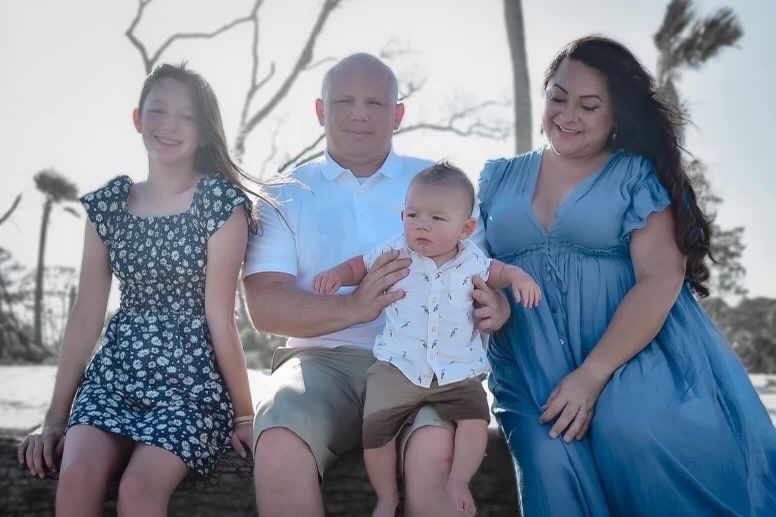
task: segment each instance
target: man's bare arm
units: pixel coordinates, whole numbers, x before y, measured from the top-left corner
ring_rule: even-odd
[[[276,272],[255,273],[244,279],[247,305],[254,326],[259,330],[294,337],[313,337],[341,330],[355,324],[374,320],[386,306],[404,296],[403,290],[386,292],[392,285],[408,274],[409,259],[401,258],[396,250],[382,254],[354,291],[341,295],[319,295],[297,287],[295,276]]]

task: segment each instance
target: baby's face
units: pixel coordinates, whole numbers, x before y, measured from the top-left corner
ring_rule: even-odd
[[[416,252],[431,259],[440,258],[447,260],[454,257],[457,253],[458,241],[469,237],[476,223],[471,217],[471,202],[463,189],[455,185],[415,183],[411,185],[406,198],[405,207],[402,213],[404,231],[409,247]]]

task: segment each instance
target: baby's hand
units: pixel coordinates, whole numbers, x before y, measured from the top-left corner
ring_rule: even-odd
[[[532,308],[538,305],[541,298],[541,292],[539,287],[532,277],[523,271],[513,275],[511,285],[516,302],[521,302],[525,308]]]
[[[341,281],[336,274],[331,270],[327,270],[315,275],[313,282],[313,288],[315,293],[322,294],[330,294],[335,292],[341,287]]]

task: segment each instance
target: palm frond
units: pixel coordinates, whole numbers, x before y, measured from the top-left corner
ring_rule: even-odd
[[[695,16],[691,6],[691,0],[672,0],[666,8],[665,15],[660,27],[654,36],[654,41],[656,46],[660,52],[666,52],[675,47],[675,43],[681,35],[691,23]]]
[[[706,18],[695,22],[688,35],[679,42],[673,53],[678,64],[684,64],[692,68],[696,68],[715,56],[724,48],[734,46],[743,34],[743,29],[735,13],[730,8],[722,8]]]
[[[51,197],[54,202],[67,201],[75,201],[78,196],[78,190],[76,185],[60,173],[52,169],[43,169],[34,176],[34,181],[37,189],[47,196]]]

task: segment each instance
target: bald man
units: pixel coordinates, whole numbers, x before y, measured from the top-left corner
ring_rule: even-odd
[[[324,516],[324,508],[319,484],[327,467],[350,450],[360,447],[366,370],[373,362],[372,348],[376,336],[383,326],[382,310],[404,294],[387,289],[408,274],[409,259],[399,258],[397,252],[383,254],[357,288],[344,288],[336,295],[312,294],[312,276],[358,254],[362,254],[402,229],[400,216],[408,184],[416,173],[433,162],[399,155],[392,150],[391,140],[403,117],[404,105],[398,102],[397,80],[391,69],[370,54],[355,54],[341,60],[326,73],[315,111],[327,137],[324,157],[297,168],[291,175],[302,183],[283,185],[271,193],[276,196],[282,217],[266,206],[261,211],[262,233],[250,240],[244,270],[247,301],[253,323],[259,330],[290,336],[286,347],[276,350],[268,389],[257,408],[254,426],[255,485],[260,516]],[[424,407],[399,439],[405,484],[405,514],[427,517],[456,515],[446,491],[454,440],[453,426],[439,417],[432,407]],[[491,332],[505,323],[510,313],[505,297],[478,281],[474,297],[481,304],[474,313],[481,331]]]

